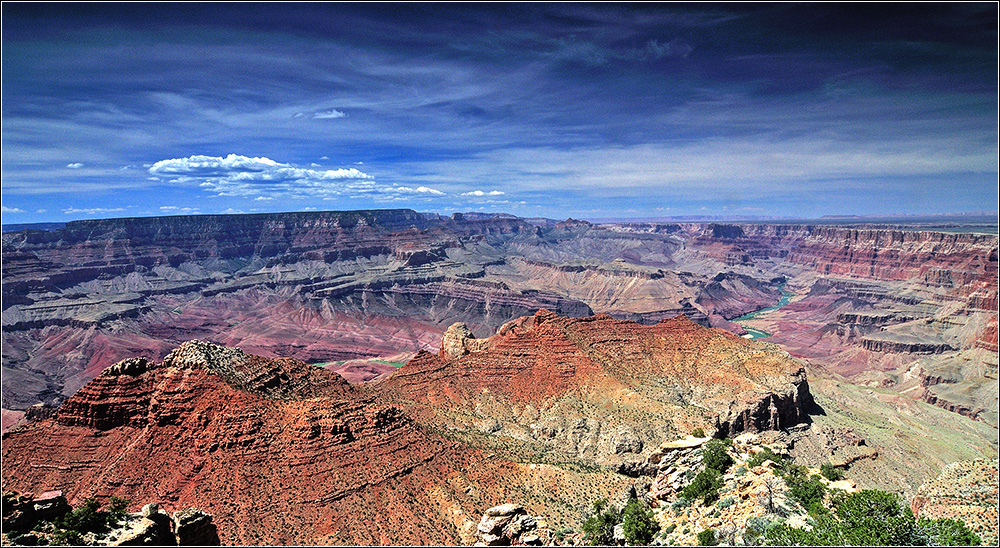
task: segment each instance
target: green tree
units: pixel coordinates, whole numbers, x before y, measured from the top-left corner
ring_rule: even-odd
[[[693,430],[691,435],[698,438],[703,438],[705,437],[705,433],[703,429],[699,427]]]
[[[684,487],[681,492],[681,497],[690,500],[701,498],[706,506],[716,501],[719,497],[719,490],[723,483],[722,475],[718,470],[711,468],[707,468],[699,473],[690,484]]]
[[[96,531],[104,526],[106,522],[105,517],[99,510],[100,504],[93,498],[84,499],[83,505],[66,514],[56,522],[56,526],[62,529],[81,532]]]
[[[630,498],[623,511],[622,518],[623,532],[627,543],[632,546],[643,545],[648,545],[659,530],[659,526],[653,518],[653,512],[642,502],[636,498]]]
[[[609,505],[606,499],[599,499],[593,503],[593,512],[591,516],[586,519],[582,526],[582,530],[585,534],[585,538],[589,545],[594,546],[605,546],[613,544],[613,538],[614,528],[620,521],[620,516],[618,511],[614,507]]]
[[[716,470],[721,473],[725,473],[734,462],[727,450],[730,444],[729,440],[722,440],[714,439],[705,444],[703,451],[703,461],[706,467]]]
[[[811,530],[792,528],[785,524],[768,525],[763,532],[758,528],[746,537],[751,541],[767,545],[834,546],[874,546],[977,545],[981,540],[962,523],[952,519],[932,520],[916,520],[909,508],[901,504],[898,495],[876,490],[863,490],[858,492],[833,497],[834,513],[816,517]]]
[[[934,520],[919,518],[917,522],[918,535],[928,540],[928,545],[947,546],[977,546],[982,543],[981,539],[966,526],[963,522],[953,519],[946,518]]]
[[[826,512],[823,502],[826,488],[818,475],[806,476],[807,470],[804,466],[787,466],[787,472],[782,476],[789,488],[789,494],[809,512],[815,514],[821,514]]]

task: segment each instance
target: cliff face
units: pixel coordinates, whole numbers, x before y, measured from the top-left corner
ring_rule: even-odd
[[[881,229],[855,229],[831,227],[816,227],[788,256],[788,261],[807,266],[825,274],[853,276],[881,280],[918,280],[926,285],[965,286],[977,281],[988,282],[996,273],[997,240],[995,236],[976,234],[954,234],[941,232]]]
[[[664,436],[700,425],[717,429],[722,434],[785,428],[807,421],[812,402],[803,367],[779,351],[692,322],[681,315],[649,327],[603,315],[573,319],[542,310],[504,325],[490,339],[475,339],[461,323],[446,331],[439,354],[421,353],[391,377],[372,388],[410,407],[433,423],[453,425],[448,417],[463,415],[465,428],[472,424],[491,433],[498,432],[599,461],[617,463],[663,440]]]

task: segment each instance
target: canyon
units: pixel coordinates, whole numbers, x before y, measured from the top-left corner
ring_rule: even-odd
[[[3,233],[3,377],[4,489],[60,489],[72,499],[129,495],[132,500],[160,500],[169,510],[195,505],[214,515],[223,543],[472,543],[482,510],[513,501],[554,524],[577,528],[582,510],[597,496],[613,496],[656,473],[647,460],[662,444],[699,428],[718,437],[754,433],[808,466],[841,465],[859,486],[893,490],[910,498],[951,463],[997,458],[997,235],[894,226],[756,223],[688,223],[555,221],[486,214],[437,215],[405,210],[195,216],[75,221],[56,229]],[[751,329],[769,336],[753,342],[743,337]]]

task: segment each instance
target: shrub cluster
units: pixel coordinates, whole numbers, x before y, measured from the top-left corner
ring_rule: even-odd
[[[722,476],[734,462],[727,450],[732,441],[715,439],[708,442],[703,449],[703,462],[706,468],[695,477],[681,492],[681,497],[689,500],[702,499],[705,506],[714,502],[719,499],[719,490],[723,483]]]
[[[750,542],[765,545],[855,546],[924,546],[929,545],[948,546],[979,545],[981,540],[960,521],[949,519],[930,520],[924,518],[916,519],[909,508],[901,504],[898,495],[876,490],[863,490],[855,493],[834,495],[832,502],[834,513],[828,512],[816,518],[811,530],[794,528],[782,523],[749,523],[746,537]]]
[[[42,533],[42,536],[24,531],[10,531],[8,537],[13,543],[21,545],[43,545],[47,544],[68,546],[83,545],[87,533],[106,533],[125,517],[128,501],[117,497],[112,497],[108,505],[103,509],[98,501],[92,498],[85,499],[81,506],[49,521],[41,521],[27,525],[29,529]]]
[[[614,527],[621,523],[626,543],[631,546],[644,545],[649,544],[659,530],[659,526],[653,518],[653,512],[641,501],[634,497],[629,499],[622,512],[609,505],[606,499],[600,499],[594,502],[592,515],[585,520],[581,530],[587,534],[585,538],[589,545],[596,546],[603,546],[614,545]]]

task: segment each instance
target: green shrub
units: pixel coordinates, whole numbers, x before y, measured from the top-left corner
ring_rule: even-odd
[[[706,529],[700,532],[699,532],[697,536],[698,546],[714,546],[718,545],[718,542],[716,532],[714,529]]]
[[[725,509],[730,507],[735,504],[735,500],[731,497],[727,497],[719,501],[716,506],[720,509]]]
[[[670,534],[674,532],[677,526],[675,523],[672,523],[663,529],[663,533],[666,534]]]
[[[707,468],[699,473],[690,484],[683,488],[681,492],[682,497],[689,500],[702,499],[705,505],[710,504],[718,499],[719,495],[718,491],[723,482],[721,474],[718,470],[711,468]]]
[[[641,545],[648,545],[659,530],[659,526],[653,518],[653,512],[642,502],[636,498],[631,498],[628,502],[622,514],[623,533],[627,543],[632,546]]]
[[[790,466],[787,473],[782,476],[789,488],[789,495],[808,511],[814,514],[821,514],[827,512],[822,503],[826,490],[818,475],[806,476],[806,468],[801,466]]]
[[[782,456],[775,453],[768,447],[764,447],[761,451],[752,456],[747,462],[748,468],[753,468],[760,465],[769,460],[774,462],[780,465],[784,465],[784,459]]]
[[[127,509],[129,502],[125,499],[112,496],[107,509],[108,517],[108,523],[115,523],[124,518],[127,513]]]
[[[606,499],[599,499],[593,503],[593,515],[587,518],[582,527],[587,543],[592,546],[605,546],[613,544],[613,534],[614,526],[620,522],[620,516],[618,511],[614,507],[609,506]]]
[[[712,469],[716,470],[721,473],[725,473],[734,462],[727,450],[731,442],[728,440],[720,440],[714,439],[705,444],[703,451],[703,461],[706,467]]]
[[[822,475],[826,478],[831,481],[838,481],[844,478],[844,471],[836,467],[829,463],[822,464],[820,469]]]
[[[690,500],[682,496],[673,502],[670,506],[672,510],[679,510],[690,506],[691,502]]]
[[[705,434],[703,429],[699,427],[693,430],[691,435],[698,438],[704,438]]]

